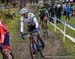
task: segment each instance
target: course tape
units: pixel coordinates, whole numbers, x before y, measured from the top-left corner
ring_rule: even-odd
[[[52,26],[56,27],[63,35],[65,34],[65,38],[66,37],[71,40],[71,41],[75,43],[75,38],[67,34],[63,33],[65,32],[57,26],[51,22],[49,22]],[[52,19],[54,19],[53,17]],[[65,26],[67,26],[66,24]]]
[[[66,26],[72,30],[75,30],[75,28],[69,24],[64,22],[64,21],[61,20],[57,18],[49,17],[50,18],[51,18],[57,21],[57,20],[61,23]]]

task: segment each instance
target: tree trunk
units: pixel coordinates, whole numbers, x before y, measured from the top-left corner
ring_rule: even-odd
[[[8,5],[7,0],[5,0],[5,10],[6,12],[7,5],[7,3]]]
[[[26,5],[27,0],[24,0],[24,8]]]

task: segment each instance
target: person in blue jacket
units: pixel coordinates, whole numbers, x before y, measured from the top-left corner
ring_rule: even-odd
[[[66,19],[70,20],[70,7],[68,3],[66,5],[65,11],[66,9]]]

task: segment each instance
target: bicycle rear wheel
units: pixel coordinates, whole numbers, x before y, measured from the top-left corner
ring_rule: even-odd
[[[42,53],[42,45],[39,39],[37,39],[36,48],[37,46],[38,52],[38,57],[41,56],[39,57],[44,57],[44,55]]]
[[[35,59],[33,57],[33,53],[31,45],[31,44],[30,42],[29,47],[30,51],[31,59]]]
[[[14,57],[11,51],[10,54],[11,59],[14,59]]]
[[[48,37],[48,31],[47,30],[43,30],[43,34],[42,32],[43,38],[47,39]]]
[[[43,57],[43,55],[40,48],[40,45],[41,41],[40,43],[38,39],[35,35],[33,39],[30,39],[30,44],[29,45],[31,57],[31,59],[40,59],[38,58]],[[35,39],[36,39],[36,40],[35,41]]]
[[[30,44],[30,51],[31,59],[37,59],[38,55],[38,50],[36,49],[35,51],[32,47],[32,44]]]

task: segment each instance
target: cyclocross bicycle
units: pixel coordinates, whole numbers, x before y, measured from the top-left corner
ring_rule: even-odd
[[[44,38],[48,38],[48,28],[47,21],[43,21],[42,25],[43,37]]]
[[[31,32],[23,34],[25,35],[29,34],[30,36],[29,37],[30,41],[29,46],[31,57],[31,59],[39,59],[39,56],[44,57],[41,50],[42,50],[40,44],[40,43],[36,34],[35,33],[37,32]],[[24,36],[23,35],[23,37],[24,37]]]

